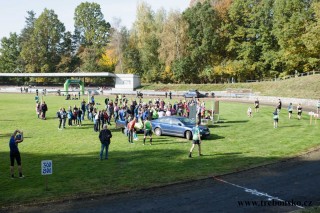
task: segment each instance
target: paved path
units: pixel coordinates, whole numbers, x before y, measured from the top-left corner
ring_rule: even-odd
[[[276,212],[289,212],[309,207],[309,205],[316,206],[320,206],[320,192],[319,188],[320,178],[320,151],[316,151],[300,157],[282,162],[245,171],[217,177],[181,184],[123,194],[108,196],[101,198],[96,198],[73,201],[67,201],[63,203],[51,204],[35,207],[27,207],[11,210],[8,212],[77,212],[81,213],[98,212],[188,212]],[[294,202],[291,204],[284,201]]]

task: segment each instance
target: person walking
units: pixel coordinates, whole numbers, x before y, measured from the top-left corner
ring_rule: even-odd
[[[133,120],[129,122],[127,126],[128,134],[128,141],[129,143],[133,143],[133,136],[135,129],[134,131],[134,127],[136,123],[136,120],[138,119],[134,118],[133,119]]]
[[[23,142],[23,131],[16,129],[12,135],[11,135],[9,143],[10,151],[10,172],[12,180],[14,177],[14,161],[16,160],[18,166],[19,178],[24,178],[23,173],[22,175],[21,157],[18,147],[18,144],[22,142]]]
[[[44,102],[41,104],[41,109],[42,119],[45,120],[46,118],[46,113],[48,110],[47,104]]]
[[[297,107],[297,111],[298,119],[299,121],[301,119],[302,111],[302,107],[300,103],[299,103]]]
[[[255,107],[255,112],[259,112],[259,102],[258,98],[257,98],[254,103]]]
[[[289,119],[291,119],[293,110],[293,106],[291,102],[288,107],[288,111],[289,115],[288,113]]]
[[[198,144],[199,156],[202,156],[201,151],[201,138],[199,126],[197,123],[195,127],[193,127],[192,131],[193,139],[192,137],[193,143],[189,153],[189,158],[193,157],[192,156],[192,152],[196,144],[197,146]]]
[[[61,128],[63,119],[62,110],[62,109],[61,107],[57,113],[57,118],[59,119],[59,123],[58,130],[59,130],[63,129]]]
[[[63,128],[65,128],[67,116],[67,113],[65,109],[66,108],[62,108],[62,114],[61,112],[62,118],[62,122]]]
[[[68,122],[68,126],[72,126],[73,114],[71,106],[70,106],[68,111],[67,114]]]
[[[247,116],[249,117],[252,117],[252,109],[249,105],[247,112]]]
[[[274,127],[274,128],[278,128],[279,114],[279,110],[277,107],[273,113]]]
[[[36,105],[36,113],[39,120],[41,113],[41,106],[40,102],[37,102]]]
[[[94,131],[99,132],[100,132],[100,117],[101,111],[98,111],[94,116]]]
[[[150,138],[150,145],[152,145],[152,125],[148,117],[147,118],[144,122],[144,136],[143,145],[145,145],[146,136],[149,136]]]
[[[277,109],[279,112],[279,114],[282,107],[282,103],[280,98],[278,101]]]
[[[103,158],[103,153],[105,149],[105,158],[107,161],[108,157],[109,146],[111,142],[110,139],[112,138],[112,134],[110,130],[108,129],[107,128],[107,124],[104,124],[102,129],[99,134],[99,138],[101,143],[100,158],[101,161]]]
[[[317,114],[319,114],[320,112],[320,97],[317,103]]]

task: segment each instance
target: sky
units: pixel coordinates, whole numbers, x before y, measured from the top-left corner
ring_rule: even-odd
[[[9,37],[10,32],[19,34],[25,25],[25,19],[27,15],[27,11],[33,10],[36,14],[36,18],[43,12],[45,8],[54,10],[54,11],[58,16],[59,20],[65,25],[67,31],[73,32],[74,21],[73,20],[75,8],[82,2],[86,2],[86,1],[76,0],[4,0],[0,0],[0,39],[3,37]],[[138,2],[142,0],[96,0],[95,1],[87,0],[89,2],[94,2],[99,4],[102,12],[106,21],[112,24],[115,17],[121,20],[120,26],[126,26],[129,30],[136,17],[136,7]],[[190,0],[143,0],[145,2],[150,5],[153,11],[156,11],[162,7],[167,11],[174,10],[184,11],[188,7]]]

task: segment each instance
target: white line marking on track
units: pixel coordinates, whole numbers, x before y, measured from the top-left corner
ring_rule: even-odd
[[[281,199],[277,197],[272,196],[266,193],[260,192],[254,189],[250,189],[236,184],[231,183],[227,181],[214,177],[212,177],[216,180],[230,185],[234,186],[238,188],[244,189],[245,192],[250,193],[253,195],[254,195],[262,197],[267,197],[267,200],[270,201],[274,200],[278,201],[285,202],[287,201]],[[295,206],[299,208],[304,209],[304,207],[297,205],[293,205],[291,206]]]

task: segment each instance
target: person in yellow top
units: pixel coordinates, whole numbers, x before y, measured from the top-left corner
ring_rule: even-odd
[[[144,136],[143,145],[145,145],[146,136],[149,136],[150,138],[150,145],[152,145],[152,126],[151,122],[150,122],[148,117],[147,117],[144,123]]]
[[[201,139],[200,130],[198,125],[197,123],[195,127],[193,127],[192,131],[193,139],[192,137],[193,142],[192,146],[190,150],[189,157],[190,159],[192,156],[192,152],[195,146],[196,143],[198,145],[199,155],[200,156],[202,156],[201,151]]]

